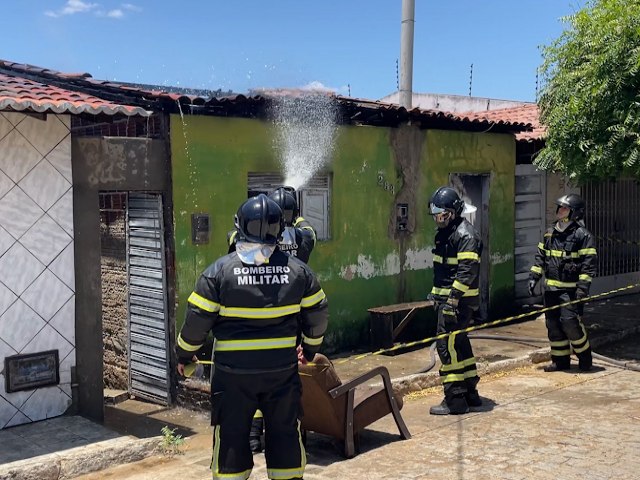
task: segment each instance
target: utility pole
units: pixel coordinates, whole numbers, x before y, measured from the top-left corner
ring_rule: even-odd
[[[414,29],[415,19],[415,0],[402,0],[401,35],[400,58],[400,77],[399,100],[400,105],[409,111],[412,107],[412,92],[413,60]]]

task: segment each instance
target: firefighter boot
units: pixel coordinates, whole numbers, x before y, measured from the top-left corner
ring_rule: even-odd
[[[262,439],[263,429],[263,425],[264,425],[262,417],[253,417],[252,422],[251,429],[249,439],[251,451],[254,453],[260,453],[263,449]]]
[[[464,396],[458,396],[452,397],[449,400],[445,399],[438,405],[432,406],[429,412],[433,415],[455,415],[464,414],[469,412],[469,407],[466,400]]]
[[[482,405],[482,400],[477,390],[475,389],[473,390],[468,390],[466,396],[465,396],[468,406],[472,408],[475,407],[475,408],[483,406]]]
[[[590,348],[585,351],[578,354],[579,368],[582,371],[587,371],[591,370],[592,366],[592,356]]]
[[[570,369],[570,365],[568,364],[551,363],[551,364],[544,367],[543,366],[543,370],[546,372],[550,372],[565,371]]]

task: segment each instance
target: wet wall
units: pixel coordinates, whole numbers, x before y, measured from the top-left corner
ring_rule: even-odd
[[[339,129],[331,165],[332,185],[330,204],[331,239],[318,243],[309,263],[318,276],[329,299],[331,317],[326,342],[328,350],[368,345],[368,308],[401,302],[424,299],[431,288],[433,239],[436,227],[427,212],[428,198],[437,187],[448,183],[448,173],[491,173],[490,204],[491,295],[502,295],[513,289],[514,186],[515,143],[511,135],[420,130],[415,127],[387,128],[346,126]],[[199,274],[211,263],[227,252],[226,234],[233,226],[233,214],[247,197],[247,172],[281,172],[272,144],[274,133],[270,124],[259,120],[211,117],[188,117],[171,116],[171,137],[177,294],[177,329],[183,324],[186,300]],[[210,217],[210,242],[195,246],[191,240],[191,217],[192,213],[208,213]],[[408,205],[407,229],[399,233],[396,223],[397,203]],[[413,323],[434,322],[430,312],[421,312]]]

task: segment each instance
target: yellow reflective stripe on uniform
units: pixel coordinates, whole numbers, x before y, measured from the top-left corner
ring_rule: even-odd
[[[438,255],[434,255],[433,258],[434,263],[448,264],[451,265],[458,264],[458,258],[452,257],[443,257]]]
[[[463,374],[449,374],[443,377],[442,378],[442,383],[461,382],[465,380],[465,375]]]
[[[533,272],[541,275],[543,272],[542,268],[539,266],[537,266],[535,265],[531,267],[531,271]]]
[[[544,244],[542,243],[538,243],[538,248],[541,250],[546,251],[545,248]]]
[[[562,350],[558,350],[551,348],[551,354],[555,356],[568,356],[571,354],[571,350],[570,349]]]
[[[444,372],[450,371],[466,367],[472,365],[476,363],[476,360],[474,356],[456,364],[445,364],[441,366],[440,370]]]
[[[304,466],[296,468],[282,469],[267,469],[267,474],[269,479],[278,480],[286,480],[296,478],[302,478],[304,471]]]
[[[220,426],[216,425],[214,428],[214,444],[211,464],[210,468],[212,472],[212,478],[215,479],[238,480],[246,480],[250,477],[251,469],[236,473],[220,473],[219,468],[220,440]]]
[[[468,291],[470,287],[462,283],[457,280],[456,279],[453,283],[452,287],[457,289],[463,292],[467,292]]]
[[[296,336],[292,337],[271,338],[259,339],[235,340],[216,340],[214,343],[214,351],[235,351],[258,350],[279,349],[296,347]]]
[[[226,317],[233,317],[262,319],[275,318],[300,312],[300,305],[287,305],[285,306],[275,307],[253,308],[228,307],[224,306],[220,306],[220,315]]]
[[[577,258],[580,256],[578,252],[569,252],[558,250],[547,250],[546,253],[547,251],[550,256],[556,257],[560,257]]]
[[[465,379],[468,378],[472,378],[478,376],[477,370],[475,369],[471,370],[465,371],[463,375],[464,375]]]
[[[218,312],[220,309],[220,304],[212,301],[200,295],[195,292],[192,292],[188,299],[188,302],[197,307],[208,312]]]
[[[471,260],[480,261],[480,256],[475,252],[466,251],[464,252],[459,252],[457,255],[457,259],[460,260]]]
[[[324,292],[321,288],[319,291],[312,295],[307,297],[302,298],[300,305],[303,308],[307,308],[317,304],[327,297]]]
[[[451,289],[449,288],[432,287],[431,293],[436,295],[447,296],[451,293]],[[463,297],[467,297],[478,296],[479,294],[479,289],[468,289],[463,295]]]
[[[188,352],[196,351],[204,344],[194,345],[193,345],[185,341],[181,336],[181,334],[179,334],[177,339],[177,343],[179,347]]]
[[[561,340],[563,341],[558,341],[550,342],[550,346],[553,347],[568,347],[569,345],[569,340]]]
[[[324,337],[322,336],[318,338],[313,338],[305,336],[307,335],[302,334],[302,341],[308,345],[313,346],[321,345]]]
[[[230,235],[228,244],[231,245],[234,243],[235,237],[236,237],[238,232],[237,233],[237,230]]]
[[[454,316],[456,315],[454,311],[448,310],[442,310],[442,313],[445,315]]]
[[[554,286],[564,288],[572,288],[577,286],[577,282],[563,282],[555,280],[549,279],[545,279],[545,284],[549,286]]]
[[[592,281],[592,277],[586,274],[580,274],[579,276],[579,280],[588,281],[588,282]]]
[[[581,255],[597,255],[597,252],[595,248],[585,248],[587,249],[582,249],[578,250],[578,254]]]
[[[573,348],[574,352],[577,354],[581,353],[590,348],[590,345],[588,341],[587,340],[584,346],[578,348],[574,347]],[[577,343],[581,343],[579,342],[574,342]]]

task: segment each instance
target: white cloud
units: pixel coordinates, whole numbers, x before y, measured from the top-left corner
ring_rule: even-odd
[[[121,6],[122,8],[126,10],[138,12],[142,11],[142,8],[130,3],[123,3]]]
[[[78,13],[89,13],[99,17],[106,17],[116,19],[124,18],[125,14],[124,11],[137,12],[143,11],[142,9],[134,4],[128,3],[121,4],[121,8],[118,8],[106,11],[97,3],[91,3],[80,0],[67,0],[67,2],[60,8],[54,11],[52,10],[48,10],[44,12],[45,15],[53,18],[57,18]]]
[[[336,87],[331,87],[325,86],[322,82],[318,81],[313,81],[301,87],[302,90],[312,90],[317,91],[330,92],[340,94],[348,94],[348,86]]]

